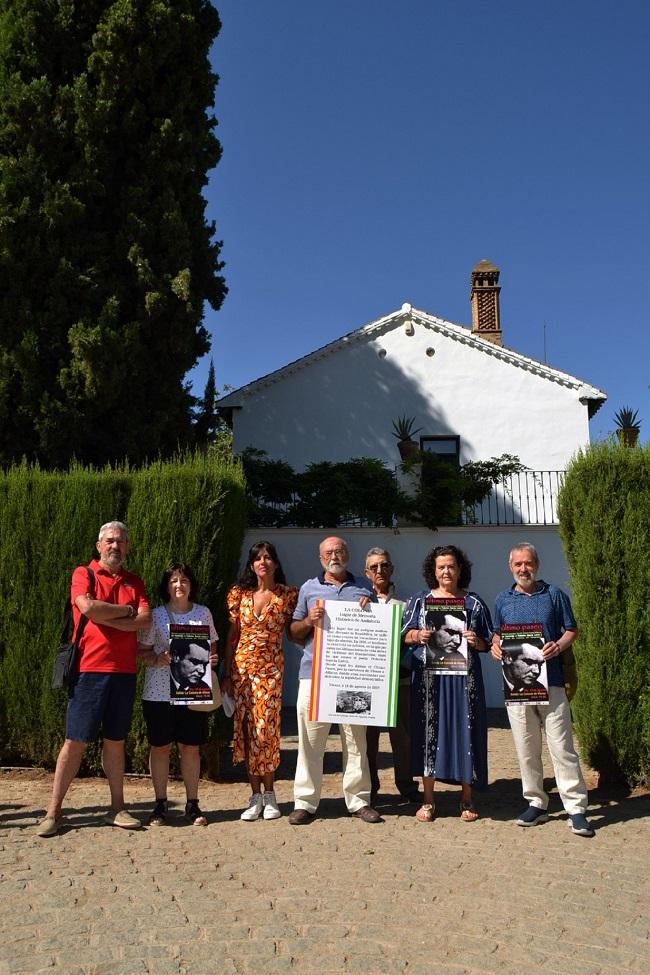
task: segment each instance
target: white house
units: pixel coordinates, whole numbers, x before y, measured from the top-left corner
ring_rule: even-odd
[[[457,543],[474,563],[472,585],[492,606],[495,594],[508,585],[507,552],[524,538],[537,544],[542,558],[542,576],[567,589],[568,572],[557,529],[555,500],[562,472],[575,451],[589,442],[589,419],[607,398],[605,393],[573,376],[503,346],[499,307],[499,269],[483,260],[472,270],[472,328],[442,320],[409,304],[221,398],[218,407],[232,425],[236,453],[250,446],[266,451],[270,459],[284,459],[297,471],[318,460],[341,461],[361,456],[377,458],[394,468],[400,460],[391,422],[401,416],[413,417],[420,430],[420,446],[464,463],[512,453],[530,470],[499,491],[476,523],[444,527],[436,534],[424,528],[345,528],[343,532],[351,548],[351,569],[361,572],[368,547],[381,544],[391,551],[404,597],[423,587],[420,563],[433,544]],[[299,583],[320,569],[317,561],[318,539],[335,525],[315,529],[248,529],[241,559],[261,534],[277,544],[289,581]],[[487,656],[483,662],[488,707],[504,705],[499,670]],[[296,700],[297,653],[287,644],[284,700],[288,705]]]
[[[408,304],[287,365],[232,392],[219,401],[220,412],[231,421],[236,453],[249,446],[265,450],[272,459],[283,459],[300,471],[310,462],[343,460],[362,456],[379,458],[389,465],[400,463],[391,422],[399,416],[412,416],[420,429],[421,447],[445,454],[456,454],[462,463],[508,453],[518,455],[524,465],[534,471],[562,471],[576,449],[589,443],[589,420],[606,398],[606,393],[571,375],[502,346],[499,307],[498,269],[483,260],[472,270],[472,328],[451,323]]]

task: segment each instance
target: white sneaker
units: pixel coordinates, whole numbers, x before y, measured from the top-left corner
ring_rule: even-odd
[[[250,798],[248,808],[242,813],[240,818],[245,821],[254,821],[258,819],[262,811],[263,805],[263,801],[261,793],[254,793]]]
[[[263,807],[264,805],[263,818],[266,820],[273,820],[281,817],[281,812],[277,804],[277,803],[274,791],[270,790],[263,793]]]

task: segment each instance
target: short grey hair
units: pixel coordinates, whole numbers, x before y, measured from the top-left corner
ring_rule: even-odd
[[[540,560],[536,547],[531,543],[525,541],[511,547],[509,558],[509,563],[512,562],[512,556],[515,551],[526,550],[530,552],[535,561],[537,566],[539,566]]]
[[[381,556],[385,556],[388,561],[391,562],[391,557],[389,551],[383,548],[379,547],[374,547],[369,549],[367,553],[365,558],[365,562],[366,566],[370,557],[374,555]]]
[[[129,541],[129,534],[127,526],[123,523],[119,521],[111,521],[102,525],[99,530],[98,537],[98,541],[101,541],[106,531],[110,529],[118,529],[123,534],[126,541]]]
[[[319,549],[327,539],[332,538],[337,538],[341,542],[343,547],[349,556],[349,547],[346,540],[340,536],[329,535],[323,538],[319,544]]]

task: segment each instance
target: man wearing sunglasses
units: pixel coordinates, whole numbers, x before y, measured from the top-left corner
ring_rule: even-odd
[[[397,723],[396,727],[382,728],[374,726],[367,726],[367,751],[371,780],[371,805],[375,802],[380,787],[377,765],[380,732],[387,731],[389,735],[393,757],[395,784],[401,797],[410,802],[418,802],[418,783],[413,779],[411,761],[410,714],[410,649],[403,655],[400,668],[398,694]],[[406,605],[406,601],[398,598],[392,580],[394,570],[389,551],[375,546],[368,551],[365,564],[365,574],[370,581],[379,602]]]

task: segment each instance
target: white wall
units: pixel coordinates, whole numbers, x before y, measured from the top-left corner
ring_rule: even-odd
[[[518,455],[524,464],[534,470],[563,470],[574,451],[589,441],[587,408],[578,401],[578,389],[564,386],[448,335],[429,325],[415,322],[413,336],[408,336],[402,324],[391,323],[384,331],[353,339],[338,349],[284,374],[280,381],[259,384],[250,391],[234,394],[230,401],[242,404],[233,414],[235,451],[250,445],[266,450],[271,458],[287,460],[298,471],[310,462],[365,456],[378,458],[392,466],[400,462],[395,439],[391,433],[393,419],[404,414],[415,417],[423,435],[459,435],[461,439],[461,461],[484,459],[507,452]],[[386,350],[386,358],[379,358],[378,351]],[[435,349],[435,354],[428,357],[426,349]]]
[[[246,533],[242,550],[242,565],[251,545],[264,537],[275,544],[289,584],[300,586],[303,581],[319,573],[318,547],[321,540],[331,534],[344,535],[351,552],[350,570],[356,574],[363,574],[366,553],[371,547],[382,546],[390,551],[395,570],[394,580],[400,596],[406,598],[425,586],[420,569],[425,556],[434,545],[454,544],[464,550],[473,564],[471,588],[483,597],[492,612],[496,594],[513,582],[507,567],[509,550],[520,541],[530,541],[538,548],[541,561],[540,577],[569,591],[568,570],[557,528],[544,526],[480,527],[443,529],[435,533],[423,528],[400,528],[398,535],[389,529],[362,528],[341,530],[331,529],[252,529]],[[300,650],[285,640],[285,675],[283,699],[286,705],[295,705]],[[488,707],[503,707],[503,701],[499,667],[487,653],[482,660]]]

